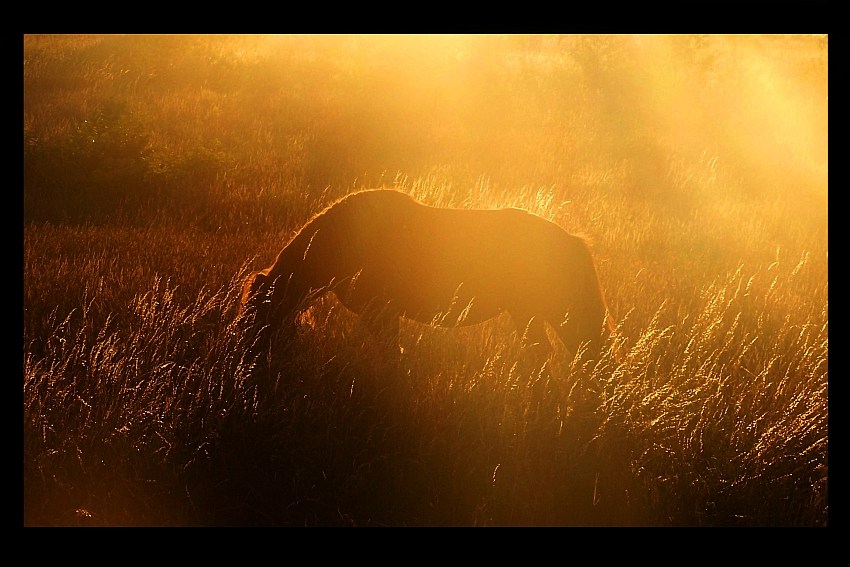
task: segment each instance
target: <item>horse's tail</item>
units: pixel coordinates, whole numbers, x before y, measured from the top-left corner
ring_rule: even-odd
[[[586,241],[581,241],[587,256],[588,265],[586,277],[588,278],[588,300],[593,302],[598,310],[597,313],[601,313],[602,320],[598,322],[602,324],[603,331],[607,334],[613,333],[615,327],[613,318],[608,307],[605,295],[595,262],[589,246]]]
[[[589,341],[591,349],[596,355],[615,330],[615,321],[608,307],[596,264],[587,241],[581,237],[573,236],[574,245],[571,264],[568,268],[578,278],[573,289],[572,312],[568,317],[573,320],[562,331],[572,339],[573,344]]]
[[[605,334],[610,336],[615,330],[616,326],[616,322],[606,300],[605,293],[594,261],[591,265],[593,284],[595,290],[598,297],[603,315],[603,329]]]

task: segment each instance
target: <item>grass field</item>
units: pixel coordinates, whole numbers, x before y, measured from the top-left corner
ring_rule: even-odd
[[[828,526],[828,280],[827,37],[815,36],[24,36],[23,523],[29,526],[302,526]],[[560,347],[542,367],[525,362],[509,318],[455,331],[404,322],[400,357],[389,360],[334,297],[323,298],[303,315],[295,342],[275,345],[263,365],[247,355],[251,336],[236,318],[242,282],[250,271],[267,266],[301,223],[342,195],[367,187],[400,188],[428,204],[471,208],[520,206],[588,238],[618,330],[598,362],[573,362]]]

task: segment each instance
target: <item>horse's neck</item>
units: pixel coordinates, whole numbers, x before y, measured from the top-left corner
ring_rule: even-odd
[[[274,278],[288,277],[294,272],[303,269],[302,264],[306,261],[305,253],[309,247],[313,237],[316,231],[306,231],[302,229],[280,252],[275,262],[269,270],[269,275]]]
[[[311,289],[320,287],[327,284],[321,280],[319,269],[322,263],[321,258],[311,253],[313,241],[316,236],[317,230],[302,230],[279,254],[275,262],[269,270],[269,276],[275,283],[275,291],[274,296],[278,302],[282,300],[286,302],[297,301]]]

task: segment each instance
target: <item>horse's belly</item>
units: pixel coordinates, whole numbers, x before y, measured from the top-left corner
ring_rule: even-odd
[[[464,285],[459,284],[450,288],[437,286],[432,287],[429,293],[420,293],[398,294],[396,301],[400,308],[401,313],[407,318],[423,323],[451,327],[477,324],[488,320],[500,314],[504,306],[504,302],[489,294],[477,293],[472,289],[464,289]]]
[[[463,310],[453,309],[442,311],[436,310],[405,310],[401,312],[403,317],[423,324],[434,325],[445,327],[455,327],[479,324],[489,320],[499,315],[503,311],[499,309],[486,310],[476,309]]]
[[[511,299],[504,283],[504,278],[477,268],[472,261],[462,262],[447,262],[445,258],[437,261],[432,258],[428,261],[415,262],[408,265],[371,265],[361,270],[348,291],[347,304],[355,310],[373,303],[387,303],[403,317],[426,324],[434,324],[450,327],[477,324],[499,315],[510,303]]]

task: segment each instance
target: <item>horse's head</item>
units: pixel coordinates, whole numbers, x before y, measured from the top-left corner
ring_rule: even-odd
[[[257,334],[255,344],[251,351],[260,352],[268,350],[275,336],[282,336],[289,340],[295,335],[295,321],[291,313],[286,310],[287,306],[284,300],[284,290],[276,290],[277,278],[270,275],[264,270],[250,275],[243,285],[242,295],[239,311],[239,315],[252,330]]]
[[[272,278],[264,271],[252,273],[243,284],[242,295],[239,308],[239,316],[251,329],[255,333],[264,332],[261,338],[262,348],[266,346],[268,335],[268,327],[272,320],[272,303],[274,288]]]
[[[240,316],[253,316],[256,321],[266,321],[271,301],[272,283],[268,275],[264,272],[255,272],[249,276],[243,285],[239,311]]]

